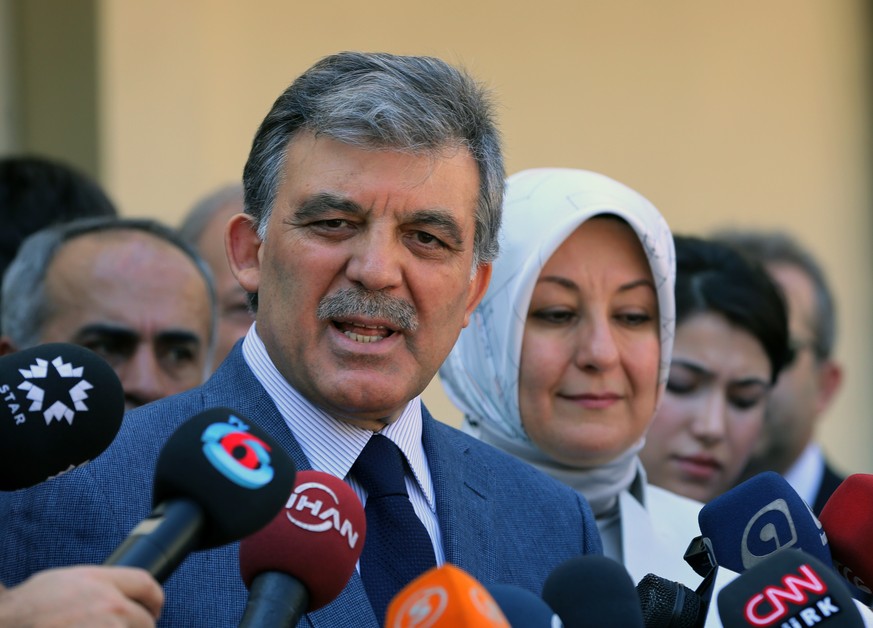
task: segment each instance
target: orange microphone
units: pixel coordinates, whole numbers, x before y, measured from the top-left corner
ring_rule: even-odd
[[[512,628],[496,602],[483,585],[462,569],[449,564],[430,569],[404,587],[392,600],[388,607],[385,628]]]

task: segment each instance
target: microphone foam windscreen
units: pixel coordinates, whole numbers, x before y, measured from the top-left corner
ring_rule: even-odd
[[[496,583],[486,585],[486,589],[498,605],[512,628],[553,628],[557,625],[555,612],[540,598],[533,593],[521,587],[507,584]]]
[[[870,592],[873,587],[873,507],[873,474],[853,474],[846,478],[837,488],[825,504],[820,517],[828,538],[835,564],[849,582],[863,591]]]
[[[389,603],[384,628],[495,628],[511,628],[509,623],[498,605],[482,584],[465,571],[451,564],[447,563],[430,569],[404,587]]]
[[[781,548],[793,547],[807,552],[826,564],[832,563],[826,535],[820,523],[807,505],[781,475],[773,472],[764,472],[753,477],[706,504],[701,510],[698,517],[701,532],[711,545],[718,565],[740,573],[753,566]]]
[[[699,625],[701,617],[705,610],[699,595],[694,591],[678,582],[668,580],[651,573],[643,577],[636,587],[646,628],[693,628]]]
[[[298,472],[296,485],[286,504],[267,526],[241,541],[239,555],[241,576],[248,588],[257,575],[267,572],[280,572],[293,576],[305,586],[309,595],[308,611],[316,610],[334,600],[346,585],[354,570],[364,544],[366,535],[366,518],[362,504],[350,486],[340,479],[321,471],[306,470]]]
[[[546,603],[558,614],[566,628],[581,628],[591,626],[621,626],[629,628],[644,626],[639,599],[634,583],[624,566],[607,557],[598,555],[584,555],[569,560],[556,567],[546,579],[542,596]]]
[[[199,505],[205,514],[204,528],[198,543],[199,550],[232,542],[250,534],[267,524],[283,506],[294,484],[296,469],[294,463],[279,445],[261,429],[230,408],[213,408],[196,415],[179,426],[164,445],[157,462],[153,491],[153,507],[174,499],[187,499]]]
[[[47,343],[0,358],[0,490],[9,491],[29,487],[95,458],[110,445],[120,428],[124,413],[124,394],[119,378],[109,364],[97,354],[80,346],[63,343]]]
[[[725,628],[781,626],[802,627],[820,625],[831,628],[865,626],[847,587],[833,569],[807,553],[791,547],[774,552],[725,586],[717,596],[719,616]]]

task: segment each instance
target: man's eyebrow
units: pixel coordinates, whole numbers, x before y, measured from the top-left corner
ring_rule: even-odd
[[[76,341],[84,339],[88,337],[99,336],[105,338],[110,338],[117,342],[123,341],[129,343],[133,343],[138,342],[140,335],[133,330],[128,328],[105,323],[92,323],[79,328],[73,337]]]
[[[326,192],[319,192],[307,198],[298,206],[294,212],[294,220],[311,220],[320,217],[329,211],[338,211],[349,214],[359,215],[363,215],[365,212],[363,208],[349,198]]]
[[[453,216],[449,211],[440,209],[426,209],[412,212],[406,220],[406,223],[433,227],[437,229],[445,238],[451,240],[456,247],[462,247],[464,243],[463,233],[461,227]]]
[[[195,333],[184,330],[172,330],[162,330],[156,334],[156,342],[163,344],[170,344],[174,345],[187,344],[193,344],[198,346],[202,344],[202,339]]]
[[[76,342],[97,336],[103,338],[111,339],[115,342],[121,342],[132,344],[139,342],[141,334],[128,328],[105,323],[93,323],[84,326],[77,331],[74,337]],[[168,329],[157,332],[156,337],[158,342],[176,344],[193,343],[198,345],[202,344],[202,340],[196,333],[185,330]]]
[[[346,197],[327,192],[319,192],[305,199],[294,212],[294,221],[304,221],[318,219],[326,213],[332,211],[358,216],[363,216],[368,212],[356,202]],[[446,239],[451,240],[455,246],[460,247],[464,244],[463,232],[455,217],[447,210],[437,208],[417,210],[411,213],[404,219],[404,223],[435,227]]]

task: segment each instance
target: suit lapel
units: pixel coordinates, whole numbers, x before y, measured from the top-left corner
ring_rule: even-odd
[[[227,406],[227,399],[237,400],[232,408],[262,428],[287,452],[294,462],[298,470],[310,470],[311,465],[272,400],[245,363],[239,343],[214,375],[204,386],[203,393],[205,407]]]
[[[497,575],[495,545],[497,541],[490,532],[489,523],[492,519],[490,499],[493,495],[493,475],[477,460],[472,460],[468,446],[454,429],[438,423],[423,406],[422,410],[423,428],[423,442],[435,489],[437,516],[439,521],[446,561],[463,569],[481,581],[493,581]]]

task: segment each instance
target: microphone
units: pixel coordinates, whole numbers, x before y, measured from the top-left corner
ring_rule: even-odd
[[[512,628],[498,605],[482,584],[458,567],[447,563],[440,566],[431,568],[412,581],[393,598],[388,607],[386,615],[385,628],[486,628]]]
[[[873,584],[873,544],[869,541],[873,530],[873,474],[853,474],[846,478],[837,488],[825,504],[820,516],[821,522],[827,532],[835,567],[852,585],[869,597]]]
[[[804,628],[821,624],[829,628],[850,627],[861,627],[865,624],[847,587],[831,567],[809,554],[796,548],[784,548],[758,562],[722,589],[717,598],[719,615],[725,628],[775,626],[791,628]]]
[[[546,603],[558,614],[566,628],[583,628],[591,626],[615,626],[625,628],[643,627],[644,623],[639,598],[633,582],[625,567],[608,557],[597,555],[584,555],[570,559],[557,567],[549,574],[544,585],[542,596]]]
[[[486,585],[486,589],[498,605],[512,628],[562,628],[563,624],[561,620],[553,610],[540,598],[528,590],[518,586],[499,583]]]
[[[29,487],[90,461],[104,451],[112,441],[120,428],[124,412],[124,395],[118,376],[107,362],[95,353],[81,346],[63,343],[47,343],[4,356],[0,361],[0,491],[11,491]]]
[[[643,577],[636,587],[642,611],[643,621],[646,628],[691,628],[703,625],[706,615],[707,606],[697,593],[678,582],[668,580],[654,574],[650,573]]]
[[[249,591],[249,600],[239,628],[295,626],[304,613],[317,610],[337,597],[349,581],[363,548],[366,534],[366,518],[362,504],[352,488],[339,478],[321,471],[306,470],[298,473],[296,484],[285,505],[269,524],[241,541],[239,548],[240,574]]]
[[[831,556],[826,535],[821,524],[807,505],[782,476],[774,472],[764,472],[747,480],[703,506],[698,517],[700,529],[705,542],[711,549],[718,565],[740,573],[762,561],[781,548],[793,547],[809,553],[825,564],[831,564]]]
[[[296,469],[292,460],[265,432],[235,411],[227,408],[214,408],[205,411],[182,423],[164,444],[157,461],[153,489],[153,512],[137,526],[104,564],[143,567],[159,582],[163,582],[191,551],[213,548],[239,539],[265,526],[281,508],[293,486]]]

